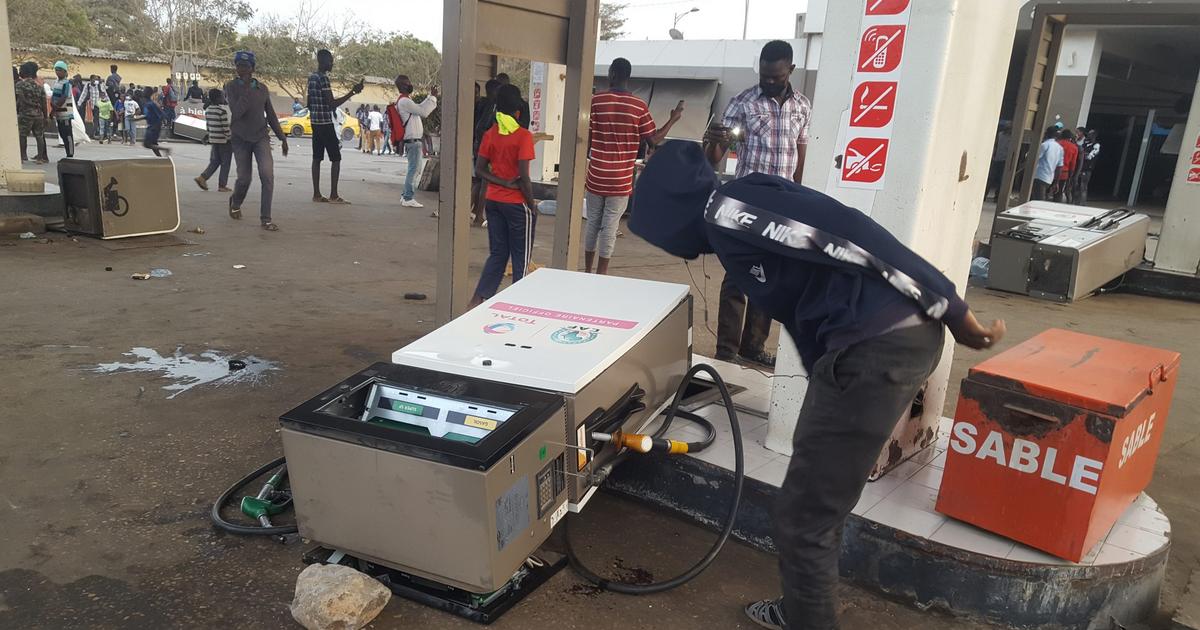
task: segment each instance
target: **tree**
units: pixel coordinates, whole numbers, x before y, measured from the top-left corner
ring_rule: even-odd
[[[10,34],[12,43],[33,48],[46,45],[63,45],[84,48],[92,46],[97,37],[97,30],[89,20],[87,13],[77,0],[9,0],[7,4]]]
[[[624,16],[623,11],[629,6],[624,3],[616,3],[602,2],[600,5],[599,15],[600,25],[600,40],[605,41],[618,39],[626,34],[622,29],[627,20]]]
[[[159,29],[147,12],[146,0],[80,0],[90,22],[97,30],[97,45],[105,49],[127,51],[145,49],[145,41],[156,39],[155,35]]]
[[[408,33],[398,34],[368,33],[345,42],[339,51],[338,73],[343,75],[364,76],[377,76],[391,79],[400,74],[406,74],[418,90],[427,90],[439,82],[441,67],[441,56],[432,43],[417,38]]]
[[[238,40],[237,27],[253,17],[253,11],[245,0],[153,0],[145,5],[148,18],[154,26],[145,35],[134,39],[134,49],[140,52],[153,52],[167,55],[173,68],[182,59],[198,67],[204,60],[228,56],[236,46]],[[108,0],[95,0],[102,3]]]

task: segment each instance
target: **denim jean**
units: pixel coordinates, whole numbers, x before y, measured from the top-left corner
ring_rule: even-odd
[[[601,196],[587,191],[585,197],[587,212],[587,220],[584,238],[584,252],[598,252],[600,258],[611,258],[615,247],[620,220],[626,209],[629,201],[629,196]]]
[[[125,115],[125,127],[124,131],[126,139],[131,143],[136,143],[137,139],[136,126],[135,120],[133,116]]]
[[[230,141],[234,158],[236,162],[236,181],[230,201],[231,207],[239,210],[246,197],[251,183],[253,163],[257,162],[261,189],[260,218],[263,223],[271,223],[271,209],[274,183],[273,160],[269,137],[264,137],[256,141],[248,142],[232,137]]]
[[[209,164],[200,176],[207,181],[219,168],[219,186],[223,188],[227,186],[231,164],[232,152],[232,148],[230,144],[226,143],[215,143],[211,145]]]
[[[415,195],[414,187],[420,183],[415,180],[420,172],[423,160],[422,149],[422,145],[420,141],[405,141],[403,145],[408,165],[403,194],[403,199],[407,201],[413,199]]]
[[[895,331],[825,354],[815,363],[793,436],[793,453],[775,505],[775,538],[781,572],[785,622],[788,629],[829,630],[838,628],[836,588],[844,522],[859,499],[869,473],[897,423],[935,367],[942,353],[944,329],[941,322],[929,322]]]
[[[513,283],[519,281],[525,274],[531,258],[536,226],[537,214],[522,203],[508,203],[486,200],[487,227],[489,239],[489,255],[485,262],[475,295],[486,299],[495,295],[503,278],[507,262],[511,259]],[[420,150],[419,143],[411,143]]]
[[[101,118],[99,122],[99,134],[100,138],[110,138],[112,131],[112,121],[105,119]]]

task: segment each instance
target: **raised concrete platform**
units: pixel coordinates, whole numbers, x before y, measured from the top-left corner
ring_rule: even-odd
[[[0,189],[0,215],[13,214],[34,214],[47,219],[47,223],[61,222],[64,214],[64,204],[62,195],[57,184],[46,182],[44,193],[27,193],[11,192],[5,189]]]
[[[1081,563],[1070,563],[934,512],[950,430],[948,419],[943,422],[937,442],[874,482],[869,483],[847,524],[840,564],[844,578],[922,608],[935,607],[954,614],[1019,628],[1109,629],[1114,621],[1125,624],[1145,619],[1156,610],[1170,543],[1170,523],[1154,502],[1144,494],[1129,508],[1106,538]],[[715,425],[719,433],[713,446],[693,456],[670,458],[663,456],[632,457],[616,469],[608,483],[611,489],[714,527],[722,519],[733,487],[733,452],[731,435],[723,406],[709,403],[696,411]],[[789,459],[765,448],[770,380],[760,373],[701,357],[694,359],[715,365],[728,383],[747,387],[733,398],[742,425],[746,479],[735,535],[753,546],[773,552],[771,510]],[[681,421],[666,436],[694,441],[702,437],[700,430]]]

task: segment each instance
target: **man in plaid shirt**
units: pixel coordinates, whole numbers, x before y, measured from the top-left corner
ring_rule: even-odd
[[[738,142],[736,176],[740,178],[751,173],[761,173],[788,178],[800,183],[806,153],[811,105],[807,97],[791,89],[790,78],[794,69],[792,48],[788,43],[776,40],[766,44],[760,54],[759,68],[760,82],[731,99],[720,125],[711,126],[704,138],[706,156],[714,166],[721,161],[732,144]],[[745,296],[727,277],[722,283],[719,303],[716,359],[727,361],[742,360],[773,368],[776,358],[764,349],[771,325],[770,317],[747,301]]]
[[[361,80],[352,88],[350,92],[339,98],[334,98],[327,73],[333,68],[333,55],[329,50],[321,49],[316,53],[317,70],[309,76],[307,87],[307,101],[312,129],[313,160],[312,165],[313,201],[321,203],[349,204],[337,194],[341,160],[340,141],[334,121],[333,112],[354,95],[363,91],[363,84]],[[327,198],[320,194],[320,182],[321,162],[327,154],[331,163],[331,195]]]

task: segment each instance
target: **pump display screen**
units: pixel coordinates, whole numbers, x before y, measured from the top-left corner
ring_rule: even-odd
[[[371,387],[361,420],[368,423],[449,440],[474,444],[486,437],[522,409],[460,400],[418,392],[382,383],[375,383]]]

